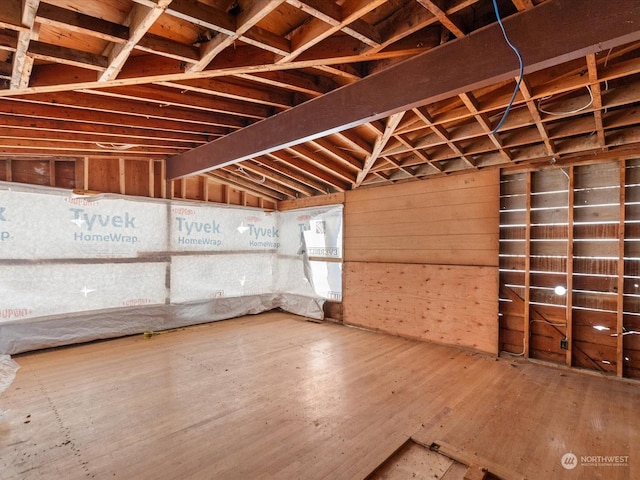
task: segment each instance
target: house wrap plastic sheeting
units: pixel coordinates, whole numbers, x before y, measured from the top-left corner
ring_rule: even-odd
[[[21,367],[8,355],[0,355],[0,395],[9,387],[15,378],[17,370]],[[3,413],[0,411],[0,415]]]
[[[343,254],[342,219],[342,206],[310,208],[289,211],[280,213],[283,224],[288,226],[287,231],[296,231],[296,225],[299,232],[298,240],[292,235],[282,242],[281,252],[294,257],[301,254],[310,260],[304,263],[305,272],[304,278],[312,283],[315,292],[326,299],[341,300],[342,293],[342,258]],[[294,278],[290,273],[284,273],[283,278]],[[325,262],[321,259],[334,260]],[[280,269],[287,266],[281,264]],[[289,288],[296,288],[293,284]]]
[[[342,206],[282,212],[267,212],[255,209],[106,195],[78,196],[67,190],[22,186],[0,182],[0,354],[13,354],[29,350],[85,341],[196,324],[279,308],[307,317],[322,318],[324,298],[314,291],[308,252],[309,248],[333,248],[341,243]],[[329,225],[324,235],[307,233],[323,230],[315,223]]]

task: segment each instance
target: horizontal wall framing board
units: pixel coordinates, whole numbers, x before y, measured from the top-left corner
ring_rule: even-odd
[[[391,334],[473,349],[494,354],[498,354],[498,271],[496,267],[347,262],[344,271],[345,276],[343,297],[344,311],[344,323],[386,332]]]

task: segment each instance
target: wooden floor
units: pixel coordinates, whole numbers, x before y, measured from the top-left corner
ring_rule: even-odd
[[[143,335],[17,356],[21,368],[15,381],[0,399],[0,476],[3,480],[24,479],[324,479],[365,478],[410,438],[422,445],[439,444],[467,465],[486,466],[503,477],[539,479],[640,479],[640,385],[469,352],[328,323],[316,324],[285,313],[270,313],[193,327],[144,339]],[[581,456],[629,456],[628,466],[595,466],[581,463]],[[578,467],[569,471],[560,464],[561,456],[570,452],[577,456]]]

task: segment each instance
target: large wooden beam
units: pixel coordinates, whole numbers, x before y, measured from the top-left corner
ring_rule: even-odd
[[[518,74],[518,64],[512,51],[506,44],[498,25],[492,24],[465,37],[448,43],[346,86],[178,156],[168,159],[167,172],[171,179],[209,170],[334,133],[400,112],[512,78]],[[520,49],[527,74],[596,52],[640,40],[640,29],[637,22],[630,22],[629,18],[640,18],[640,3],[635,0],[617,0],[613,9],[609,0],[551,0],[532,9],[507,18],[504,23],[512,43]]]

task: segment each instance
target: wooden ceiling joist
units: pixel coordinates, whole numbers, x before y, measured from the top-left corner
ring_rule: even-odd
[[[292,165],[278,157],[268,155],[254,159],[247,163],[250,165],[256,165],[272,171],[283,178],[288,179],[293,189],[294,185],[306,191],[307,187],[313,191],[312,195],[325,194],[328,192],[330,184],[321,180],[311,172],[311,174],[298,166]]]
[[[36,19],[41,25],[53,26],[66,30],[102,39],[109,42],[121,43],[125,43],[129,37],[129,28],[123,25],[105,20],[47,3],[42,3],[37,10]]]
[[[494,24],[475,32],[472,36],[461,38],[419,55],[363,79],[226,136],[208,144],[169,159],[166,172],[171,179],[238,162],[256,156],[334,133],[365,122],[388,117],[393,114],[513,78],[517,75],[517,64],[512,52],[506,44],[498,25]],[[640,40],[640,29],[627,19],[640,17],[640,5],[632,0],[618,0],[615,9],[609,8],[609,0],[549,0],[533,9],[505,19],[504,23],[513,44],[518,46],[525,63],[525,72],[529,73],[614,47]],[[412,88],[398,88],[398,79]],[[438,75],[425,75],[425,72],[438,72]],[[596,14],[598,22],[591,21]],[[548,40],[541,44],[539,38]]]

